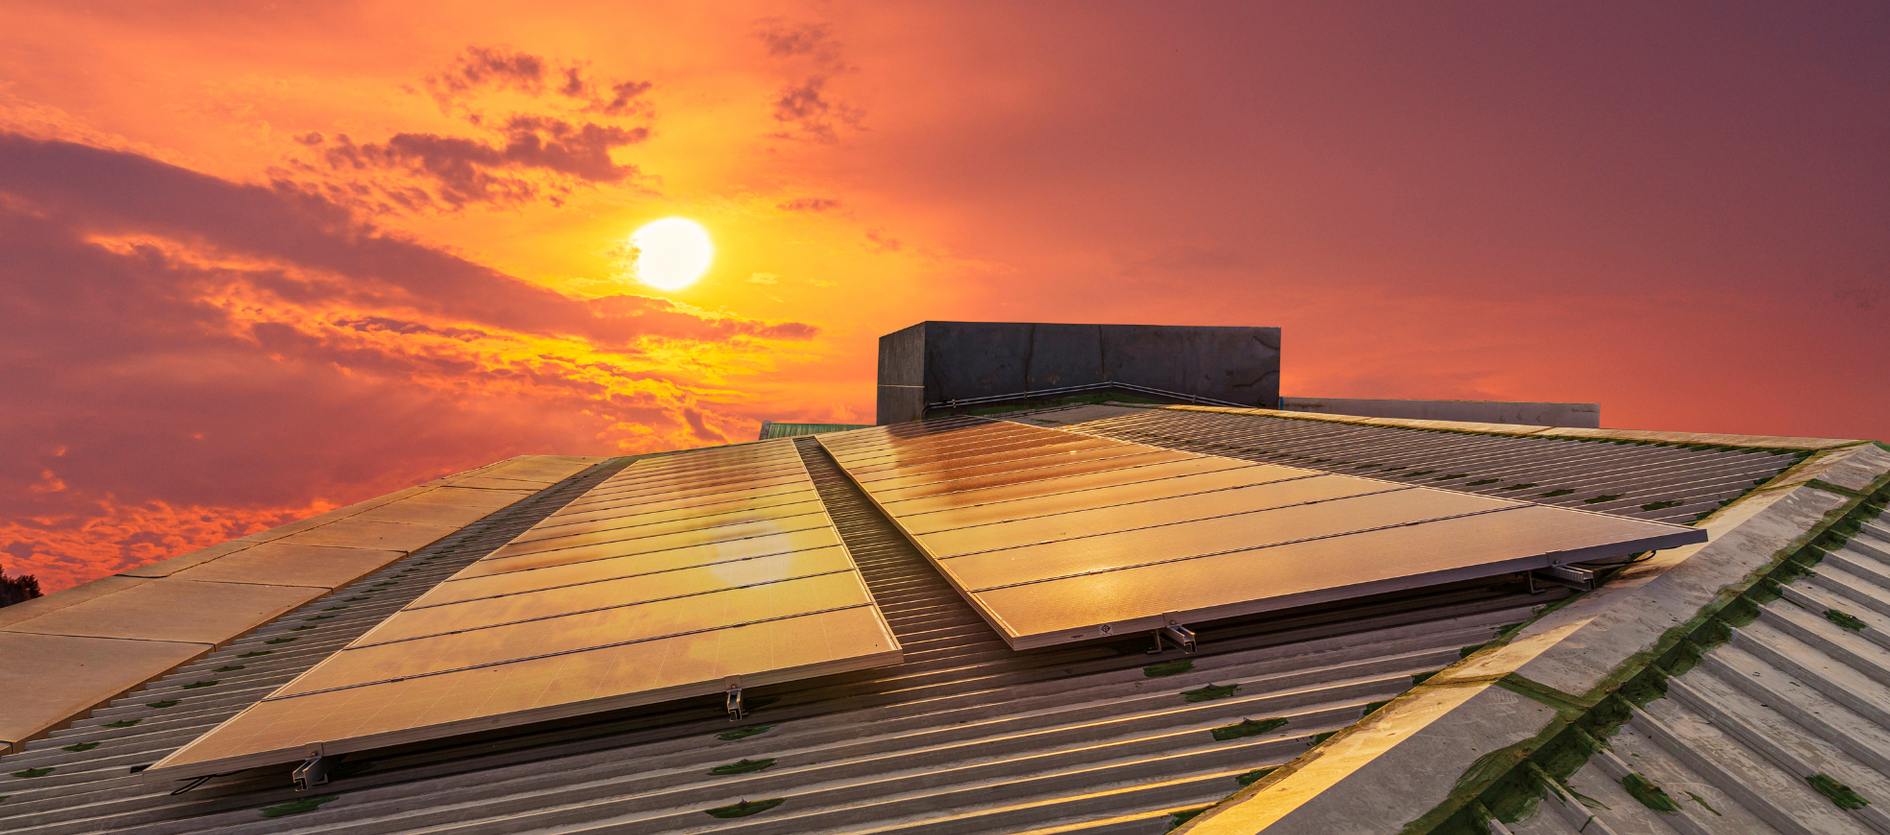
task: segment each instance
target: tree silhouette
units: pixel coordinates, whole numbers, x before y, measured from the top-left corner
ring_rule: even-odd
[[[4,571],[4,567],[0,567],[0,608],[42,596],[37,578],[33,575],[7,576]]]

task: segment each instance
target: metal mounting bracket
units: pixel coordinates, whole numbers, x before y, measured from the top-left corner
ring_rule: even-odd
[[[293,772],[292,778],[296,791],[302,791],[328,782],[328,771],[334,761],[324,757],[323,743],[316,742],[306,747],[305,752],[309,757]]]
[[[1193,654],[1196,649],[1196,635],[1180,621],[1175,613],[1164,613],[1163,618],[1164,626],[1158,635],[1165,635],[1182,649],[1185,654]]]
[[[1557,564],[1529,572],[1532,589],[1537,579],[1583,591],[1593,590],[1597,585],[1595,572],[1574,566]]]
[[[725,679],[726,687],[726,709],[730,722],[739,721],[745,718],[746,714],[742,698],[742,689],[739,676],[730,676]]]

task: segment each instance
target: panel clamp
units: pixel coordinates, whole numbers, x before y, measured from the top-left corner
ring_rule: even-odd
[[[1527,572],[1531,594],[1540,593],[1535,583],[1539,579],[1546,582],[1571,588],[1581,591],[1588,591],[1597,588],[1597,574],[1593,571],[1570,565],[1557,564]]]
[[[742,689],[739,676],[729,676],[725,679],[726,687],[726,710],[730,722],[740,721],[745,718],[746,714],[742,698]]]
[[[1196,649],[1196,634],[1182,623],[1176,613],[1164,613],[1162,617],[1164,626],[1155,632],[1155,648],[1148,654],[1158,654],[1162,652],[1163,638],[1165,636],[1183,650],[1184,654],[1193,654]]]
[[[308,758],[291,774],[296,791],[304,791],[317,785],[326,784],[328,780],[328,772],[333,760],[324,757],[323,743],[317,741],[304,748]]]

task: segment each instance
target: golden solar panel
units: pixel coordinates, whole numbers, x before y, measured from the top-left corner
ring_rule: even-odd
[[[965,466],[1029,455],[1039,455],[1062,451],[1108,445],[1107,441],[1097,438],[1078,437],[1054,443],[1044,443],[1041,439],[1033,438],[1002,444],[980,445],[969,449],[944,451],[933,454],[880,463],[862,463],[852,465],[854,472],[862,481],[884,474],[909,474],[945,466]]]
[[[306,759],[311,749],[325,756],[569,717],[897,663],[903,653],[818,497],[791,440],[750,445],[737,457],[719,451],[665,455],[660,469],[629,466],[594,490],[611,487],[611,503],[587,502],[591,510],[547,518],[516,541],[464,568],[307,672],[145,771],[154,784]],[[803,501],[757,507],[756,481],[772,486],[790,469]],[[706,474],[726,499],[696,482],[689,505],[678,506],[674,491],[642,489],[636,477],[640,470],[662,485],[691,484],[690,474]],[[626,494],[647,496],[642,503],[621,501]]]
[[[846,432],[819,436],[845,471],[1012,647],[1020,649],[1154,631],[1176,623],[1199,622],[1647,551],[1705,540],[1698,529],[1372,479],[1167,450],[1064,430],[990,421],[909,438],[883,433],[869,439],[849,439]],[[943,450],[962,454],[970,465],[938,465]],[[1000,441],[998,456],[976,454],[985,441]],[[927,462],[909,471],[886,465],[890,461]]]
[[[1204,467],[1217,461],[1232,465],[1225,459],[1193,459],[1107,473],[1071,477],[1067,492],[1042,493],[1042,483],[1024,484],[1012,489],[1028,490],[1030,494],[1009,498],[986,491],[951,494],[943,499],[974,497],[986,500],[972,505],[943,505],[939,510],[918,505],[922,502],[939,500],[922,499],[899,503],[904,527],[916,536],[947,530],[1082,511],[1093,511],[1167,499],[1177,500],[1199,494],[1285,480],[1312,478],[1300,469],[1265,466],[1236,466],[1229,469],[1211,470]],[[1147,479],[1114,484],[1109,476],[1139,474]],[[1191,464],[1193,473],[1180,468]]]
[[[1154,460],[1103,472],[1070,475],[1051,480],[962,490],[944,495],[883,500],[883,505],[889,510],[895,509],[902,519],[949,510],[976,507],[1005,502],[1059,496],[1124,485],[1153,483],[1172,477],[1226,471],[1247,466],[1245,462],[1210,456],[1179,454],[1171,458]]]
[[[1082,474],[1110,472],[1125,467],[1181,460],[1194,456],[1169,450],[1148,449],[1116,457],[1063,463],[1052,466],[1040,466],[972,478],[921,484],[908,487],[887,488],[871,495],[888,502],[985,488],[1053,480]]]

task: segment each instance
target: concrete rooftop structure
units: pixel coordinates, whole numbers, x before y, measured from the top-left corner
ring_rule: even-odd
[[[903,651],[899,663],[745,688],[746,717],[732,724],[719,693],[507,727],[468,728],[333,758],[325,783],[297,792],[283,763],[175,782],[143,770],[249,709],[601,485],[626,483],[670,454],[616,458],[526,457],[492,465],[0,610],[1,825],[9,833],[356,832],[1124,833],[1575,832],[1872,832],[1890,828],[1890,480],[1890,451],[1882,443],[1335,415],[1224,406],[1083,404],[992,414],[989,419],[1089,438],[1702,529],[1707,540],[1599,564],[1468,579],[1191,624],[1196,650],[1148,655],[1149,631],[1014,650],[833,454],[848,430],[762,442],[786,445]]]

